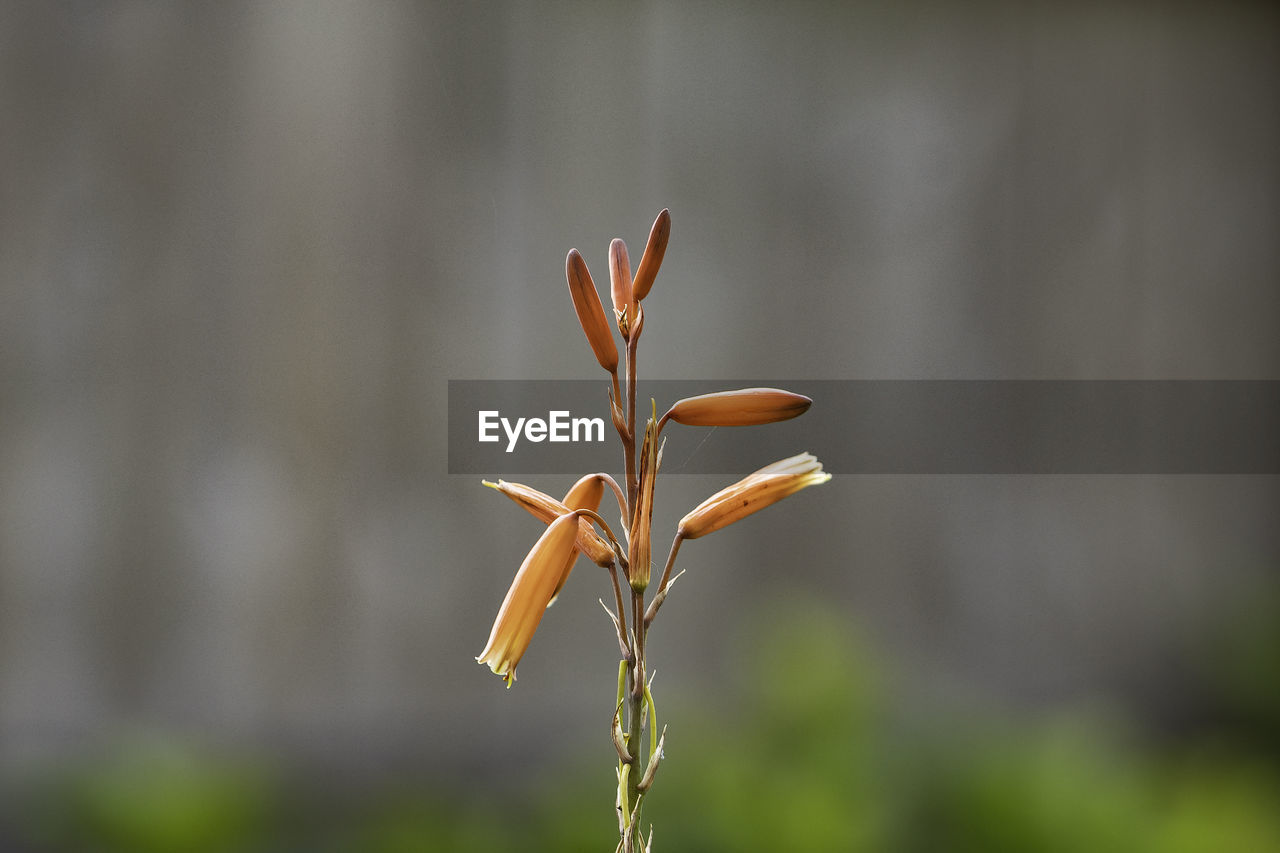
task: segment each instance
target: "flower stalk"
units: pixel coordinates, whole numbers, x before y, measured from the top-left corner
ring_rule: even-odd
[[[814,456],[804,453],[770,464],[709,497],[680,520],[652,600],[645,598],[651,586],[652,528],[656,482],[662,459],[661,431],[668,422],[692,426],[748,426],[778,422],[802,415],[813,402],[807,397],[775,388],[748,388],[696,396],[676,401],[660,419],[654,403],[641,433],[636,419],[637,349],[647,316],[643,302],[650,294],[666,252],[670,230],[670,213],[664,209],[653,223],[641,260],[633,275],[625,243],[617,238],[609,246],[610,293],[615,325],[623,343],[621,377],[618,349],[597,288],[580,253],[575,248],[566,257],[566,277],[574,310],[598,364],[610,375],[609,410],[623,450],[623,484],[604,472],[584,475],[559,500],[531,487],[501,480],[483,483],[506,495],[547,525],[520,566],[500,608],[484,650],[477,658],[510,685],[548,606],[556,599],[569,577],[580,553],[608,572],[616,611],[601,602],[615,629],[621,657],[609,737],[617,758],[615,804],[621,853],[652,850],[652,826],[646,842],[638,829],[642,807],[665,753],[666,725],[659,730],[646,654],[647,639],[656,616],[681,573],[672,574],[682,542],[719,530],[803,489],[831,479]],[[616,498],[626,536],[625,548],[598,512],[607,485]]]

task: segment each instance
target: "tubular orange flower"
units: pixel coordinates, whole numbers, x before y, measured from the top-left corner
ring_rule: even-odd
[[[669,211],[664,208],[657,217],[651,229],[647,244],[634,277],[632,288],[633,297],[636,301],[643,300],[648,294],[653,284],[662,262],[668,242],[671,221]]]
[[[647,423],[641,448],[638,480],[639,488],[629,534],[628,579],[632,589],[638,592],[643,591],[648,586],[650,575],[651,543],[651,525],[654,491],[660,456],[657,444],[657,432],[655,420],[651,417]]]
[[[554,591],[566,558],[574,546],[579,518],[578,513],[570,513],[553,521],[532,548],[519,569],[497,615],[487,644],[476,660],[489,666],[494,673],[503,676],[509,688],[516,677],[516,667],[528,647]]]
[[[496,483],[485,481],[481,483],[503,493],[546,524],[571,511],[569,506],[540,491],[524,485],[500,480]],[[577,546],[593,562],[603,567],[611,566],[616,559],[613,550],[605,540],[596,533],[589,520],[581,517]],[[601,482],[599,475],[587,475]],[[573,509],[594,507],[584,506]]]
[[[632,278],[626,244],[623,240],[616,238],[611,242],[609,251],[611,290],[612,300],[620,331],[625,339],[630,339],[631,329],[635,322],[637,310],[633,295]]]
[[[599,363],[606,371],[615,374],[618,362],[617,350],[595,284],[591,277],[585,261],[577,250],[573,249],[568,254],[566,261],[566,277],[577,316]]]
[[[764,424],[790,419],[805,413],[812,403],[810,398],[783,390],[770,388],[750,388],[701,395],[677,401],[664,416],[664,420],[669,419],[681,424],[697,426],[744,426]]]
[[[685,516],[679,523],[678,536],[684,539],[698,538],[733,523],[806,487],[824,483],[831,479],[831,475],[824,472],[820,462],[809,453],[802,453],[767,466],[709,497]]]
[[[604,493],[604,482],[598,474],[589,474],[579,479],[566,493],[563,503],[569,510],[588,509],[593,511],[597,510]],[[577,559],[580,550],[576,544],[567,559],[548,606],[555,601],[568,578]],[[584,518],[580,522],[588,524],[588,532],[595,536],[594,531],[590,529],[588,520]],[[581,528],[578,536],[584,535]],[[612,558],[611,550],[608,555]]]

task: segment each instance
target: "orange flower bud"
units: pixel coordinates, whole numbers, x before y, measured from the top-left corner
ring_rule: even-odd
[[[631,272],[627,249],[624,241],[616,238],[611,242],[609,253],[612,300],[620,331],[625,339],[629,339],[636,319],[636,305],[633,297]]]
[[[524,485],[500,480],[496,483],[482,480],[483,484],[502,492],[536,517],[548,524],[571,510],[566,504],[540,491]],[[590,521],[582,517],[577,545],[586,556],[599,566],[608,567],[614,563],[615,556],[609,544],[596,533]],[[597,479],[598,475],[588,475]]]
[[[603,496],[605,487],[604,479],[598,474],[588,474],[579,479],[567,492],[563,501],[569,510],[582,509],[596,510]]]
[[[494,673],[504,676],[508,688],[515,679],[517,665],[528,647],[554,591],[566,558],[573,548],[578,528],[579,516],[567,513],[550,524],[525,558],[508,591],[493,625],[487,645],[476,660],[489,666]]]
[[[650,575],[651,545],[651,529],[654,491],[660,455],[657,443],[656,421],[651,417],[647,423],[641,448],[638,479],[639,488],[629,535],[628,579],[633,591],[642,591],[648,586]]]
[[[749,388],[701,395],[677,401],[664,417],[681,424],[697,426],[744,426],[764,424],[790,419],[805,413],[812,403],[811,398],[782,390],[769,388]]]
[[[678,536],[685,539],[698,538],[733,523],[806,487],[827,482],[832,476],[823,471],[821,463],[808,453],[802,453],[767,466],[709,497],[685,516],[679,523]]]
[[[657,217],[652,227],[647,244],[634,277],[632,288],[633,299],[637,301],[643,300],[648,294],[653,285],[664,256],[670,231],[670,213],[665,208]]]
[[[604,490],[604,482],[598,474],[590,474],[583,477],[572,486],[565,496],[563,503],[569,510],[586,509],[594,511],[598,509]],[[567,559],[549,605],[555,601],[568,578],[577,559],[580,549],[575,545]],[[590,525],[589,521],[584,518],[580,522]],[[609,554],[612,560],[612,550]],[[593,529],[590,534],[595,535]]]
[[[585,261],[577,250],[573,249],[568,254],[566,261],[566,277],[577,316],[600,365],[610,373],[616,372],[618,357],[616,346],[597,291]]]

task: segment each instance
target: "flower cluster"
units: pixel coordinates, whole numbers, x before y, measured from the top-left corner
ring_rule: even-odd
[[[712,533],[800,490],[831,479],[814,456],[804,453],[771,464],[707,498],[680,521],[655,595],[646,603],[651,578],[652,524],[655,483],[662,463],[662,431],[668,422],[696,426],[748,426],[782,421],[802,415],[813,403],[808,397],[774,388],[738,389],[677,400],[659,419],[654,405],[641,433],[636,418],[636,351],[645,323],[644,299],[649,295],[665,254],[670,230],[670,213],[664,209],[655,220],[638,267],[632,272],[625,242],[614,238],[608,252],[613,318],[611,324],[585,260],[575,248],[566,258],[566,278],[575,311],[596,360],[611,377],[610,414],[624,450],[625,488],[606,472],[585,475],[559,500],[536,489],[502,481],[484,483],[502,492],[548,525],[521,565],[499,611],[486,646],[478,658],[510,685],[545,611],[563,587],[580,553],[610,573],[616,610],[608,610],[621,652],[613,741],[619,757],[617,805],[622,850],[632,851],[639,838],[635,828],[641,800],[651,784],[663,751],[646,669],[645,642],[647,633],[674,580],[671,573],[682,541]],[[623,521],[621,542],[597,511],[607,489],[615,496]],[[617,328],[623,345],[623,377],[619,376],[619,351],[612,329]],[[641,731],[648,727],[649,751],[641,750]]]

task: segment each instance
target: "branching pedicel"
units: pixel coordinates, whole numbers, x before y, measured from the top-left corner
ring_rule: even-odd
[[[655,220],[643,256],[633,278],[625,244],[614,238],[608,252],[615,322],[624,343],[625,399],[618,373],[618,349],[588,267],[576,248],[567,254],[566,275],[574,307],[597,361],[612,377],[611,414],[624,450],[625,490],[607,473],[588,474],[578,481],[561,501],[529,487],[505,482],[489,483],[549,525],[519,569],[499,611],[486,646],[477,660],[505,678],[508,688],[547,606],[557,597],[580,553],[609,572],[617,611],[604,607],[614,625],[621,656],[611,737],[618,756],[616,805],[621,839],[617,850],[629,853],[642,849],[637,819],[664,752],[665,726],[659,735],[646,658],[646,637],[674,582],[672,571],[682,541],[711,533],[804,488],[830,479],[814,456],[804,453],[773,463],[709,497],[680,520],[655,595],[648,602],[654,486],[662,459],[661,432],[668,421],[695,426],[747,426],[781,421],[804,414],[812,400],[777,388],[751,388],[703,395],[679,400],[659,419],[653,406],[636,453],[636,350],[646,320],[642,302],[649,293],[665,253],[670,227],[670,214],[664,209]],[[621,540],[597,512],[607,486],[613,492],[625,523]],[[643,849],[651,849],[652,829]],[[628,582],[625,595],[619,574]]]

